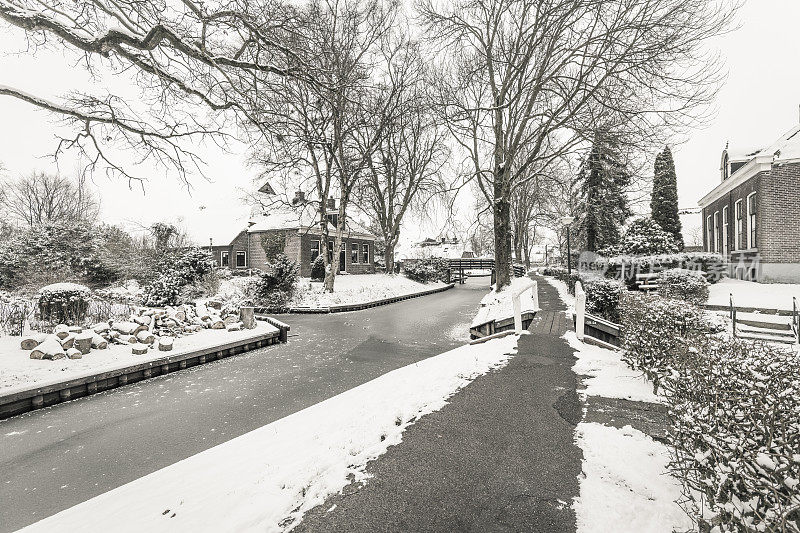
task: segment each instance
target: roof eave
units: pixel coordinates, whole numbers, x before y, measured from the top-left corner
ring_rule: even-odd
[[[704,196],[698,202],[699,206],[705,208],[724,194],[761,172],[770,170],[772,164],[771,157],[763,156],[754,158]]]

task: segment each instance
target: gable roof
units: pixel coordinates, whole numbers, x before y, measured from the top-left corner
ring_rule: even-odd
[[[305,209],[298,211],[286,209],[277,209],[268,213],[252,218],[250,227],[246,229],[250,233],[258,233],[277,230],[296,230],[303,233],[321,234],[316,211]],[[346,224],[345,237],[354,237],[367,240],[376,240],[376,236],[358,222],[348,217]],[[336,227],[329,222],[328,231],[332,234],[336,232]]]
[[[746,162],[711,191],[699,200],[698,204],[703,208],[723,195],[759,173],[770,169],[773,164],[800,161],[800,124],[790,129],[774,142],[763,149],[747,150],[728,150],[730,161]]]

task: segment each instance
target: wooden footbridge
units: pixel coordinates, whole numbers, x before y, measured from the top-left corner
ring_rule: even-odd
[[[459,258],[449,260],[450,266],[450,282],[465,283],[466,278],[472,276],[491,276],[491,283],[494,284],[495,280],[495,258]],[[513,273],[515,277],[521,277],[525,276],[525,267],[521,265],[513,265]],[[475,271],[489,271],[489,274],[474,274]]]

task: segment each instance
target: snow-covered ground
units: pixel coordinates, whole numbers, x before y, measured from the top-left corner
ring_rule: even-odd
[[[396,370],[334,397],[98,496],[27,527],[22,531],[80,531],[90,524],[93,530],[122,532],[193,531],[287,531],[297,524],[305,512],[348,484],[350,475],[357,480],[366,480],[365,465],[402,440],[404,429],[419,417],[442,408],[452,394],[478,376],[506,364],[516,347],[518,337],[510,336],[477,345],[467,345]]]
[[[481,299],[480,307],[472,322],[471,327],[476,327],[492,321],[496,321],[511,318],[514,316],[512,295],[515,291],[520,290],[526,286],[532,284],[530,278],[524,277],[512,279],[511,285],[498,292],[493,287],[491,292]],[[533,297],[533,289],[524,291],[520,296],[521,313],[539,311],[539,308],[535,305]]]
[[[93,349],[80,359],[38,360],[29,358],[30,351],[20,349],[21,337],[11,336],[0,336],[0,394],[7,394],[36,385],[41,386],[69,379],[82,377],[164,357],[177,355],[210,346],[222,344],[258,335],[278,331],[275,327],[265,322],[257,321],[257,328],[231,332],[223,330],[205,329],[187,336],[176,338],[172,351],[164,352],[152,349],[143,355],[132,355],[130,345],[111,344],[106,350]]]
[[[309,278],[301,278],[295,295],[289,305],[295,307],[302,307],[323,308],[337,305],[366,303],[387,298],[418,293],[445,286],[446,284],[438,282],[424,284],[412,280],[402,275],[372,274],[363,275],[338,275],[335,280],[333,293],[324,292],[322,282],[311,282]]]
[[[578,340],[574,331],[568,331],[564,337],[576,352],[577,361],[572,370],[580,376],[588,376],[582,381],[586,388],[583,393],[590,396],[600,396],[610,398],[616,398],[655,403],[662,403],[663,399],[653,393],[652,383],[647,380],[641,372],[630,369],[620,358],[620,352],[610,350],[589,344],[585,344]]]
[[[574,503],[578,533],[612,532],[617,533],[663,533],[692,530],[692,521],[675,502],[681,497],[679,482],[666,472],[669,457],[667,447],[628,425],[621,429],[594,423],[579,423],[576,429],[576,440],[584,455],[582,477],[580,481],[580,495]]]
[[[792,310],[792,298],[796,297],[800,302],[800,284],[781,284],[759,283],[728,278],[724,278],[717,283],[710,286],[708,304],[729,306],[729,295],[733,294],[735,306],[788,310]]]
[[[693,523],[676,502],[681,495],[679,482],[666,471],[669,458],[668,448],[637,429],[627,426],[621,429],[600,424],[583,422],[576,427],[576,442],[584,454],[579,496],[574,502],[579,533],[589,533],[611,531],[618,533],[655,533],[690,530]],[[572,370],[585,377],[583,395],[625,399],[644,402],[663,403],[663,399],[653,394],[651,385],[639,373],[628,368],[620,359],[621,353],[580,342],[571,330],[563,336],[575,351],[577,361]]]

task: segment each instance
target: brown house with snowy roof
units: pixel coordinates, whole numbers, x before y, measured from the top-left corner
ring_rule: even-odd
[[[322,234],[316,212],[310,209],[299,209],[281,208],[253,217],[247,227],[238,232],[229,244],[212,246],[212,252],[218,265],[235,270],[264,269],[269,261],[282,252],[298,264],[301,276],[310,277],[312,263],[322,251]],[[354,274],[370,274],[375,272],[374,253],[375,236],[355,221],[347,220],[339,264],[339,271]],[[331,261],[338,215],[335,199],[328,199],[328,207],[329,257]]]
[[[704,250],[721,254],[729,260],[729,276],[767,282],[800,282],[800,124],[790,130],[771,145],[763,149],[741,150],[724,149],[721,160],[721,183],[699,201],[702,211]]]

